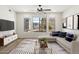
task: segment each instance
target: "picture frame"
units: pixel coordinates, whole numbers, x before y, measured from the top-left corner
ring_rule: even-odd
[[[70,29],[74,29],[74,16],[73,15],[68,17],[67,18],[67,28]]]
[[[65,18],[62,24],[63,29],[64,28],[67,28],[67,18]]]

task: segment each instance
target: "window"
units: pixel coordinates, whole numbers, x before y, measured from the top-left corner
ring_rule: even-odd
[[[29,31],[29,18],[24,18],[24,31],[27,32]]]
[[[67,28],[69,29],[73,29],[73,16],[69,16],[68,18],[67,16]]]
[[[33,31],[36,32],[45,32],[46,30],[46,18],[37,17],[33,17]]]
[[[38,17],[33,17],[33,31],[38,32],[39,30],[39,25],[40,21],[39,23],[40,18]]]
[[[56,30],[55,29],[55,18],[49,18],[49,22],[48,25],[49,32]]]
[[[51,18],[51,17],[47,19],[46,17],[34,16],[33,18],[29,18],[29,17],[24,18],[24,32],[50,32],[55,30],[55,18]]]
[[[46,32],[46,18],[42,18],[40,21],[40,30],[39,28],[40,32]]]

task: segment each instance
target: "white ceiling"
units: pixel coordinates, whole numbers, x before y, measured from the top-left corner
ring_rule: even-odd
[[[15,9],[14,10],[14,11],[19,12],[36,12],[38,7],[38,5],[9,5],[8,7]],[[52,10],[49,12],[62,12],[67,9],[73,6],[67,5],[42,5],[42,8],[47,9],[47,8]]]

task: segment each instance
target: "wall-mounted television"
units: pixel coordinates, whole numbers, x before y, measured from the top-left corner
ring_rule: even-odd
[[[14,30],[14,21],[4,20],[5,19],[0,19],[0,31],[3,31]]]

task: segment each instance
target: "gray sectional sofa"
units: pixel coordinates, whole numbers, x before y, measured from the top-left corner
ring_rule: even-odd
[[[74,34],[70,36],[73,36],[72,38],[69,37],[69,38],[67,38],[67,39],[70,39],[70,40],[66,40],[67,33],[65,33],[66,35],[63,36],[62,34],[61,36],[58,36],[57,33],[55,35],[52,35],[52,38],[54,37],[54,38],[56,38],[56,41],[60,46],[63,47],[66,51],[71,54],[79,54],[79,39],[77,35],[74,35]],[[57,36],[56,36],[57,35]],[[74,35],[74,36],[73,35]]]

